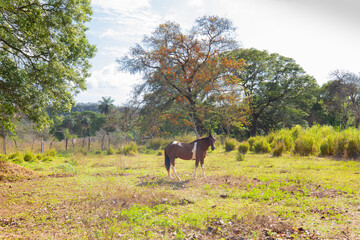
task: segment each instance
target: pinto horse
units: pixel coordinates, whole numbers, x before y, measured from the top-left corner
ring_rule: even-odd
[[[201,164],[202,172],[204,178],[206,178],[204,170],[204,160],[206,156],[206,152],[210,145],[212,150],[216,149],[214,145],[216,140],[214,135],[210,135],[204,138],[198,139],[190,143],[183,143],[175,141],[166,146],[164,151],[165,157],[165,166],[167,170],[169,178],[172,179],[170,172],[170,167],[172,168],[175,175],[180,181],[181,179],[177,174],[175,170],[175,159],[178,158],[185,160],[195,160],[195,168],[193,176],[196,180],[196,171],[198,167],[199,163]]]

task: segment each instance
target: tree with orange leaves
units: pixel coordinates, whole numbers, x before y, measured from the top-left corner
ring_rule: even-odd
[[[222,104],[226,106],[241,103],[241,97],[237,88],[241,87],[240,80],[232,73],[243,69],[244,64],[243,60],[235,60],[227,57],[223,54],[236,48],[237,44],[233,37],[234,29],[230,20],[214,16],[206,16],[196,20],[195,26],[185,35],[178,24],[173,22],[167,22],[158,26],[150,36],[145,36],[141,44],[136,44],[129,53],[117,61],[120,65],[120,70],[132,73],[141,73],[144,81],[134,89],[135,94],[142,97],[142,106],[165,110],[177,103],[186,113],[187,117],[192,124],[196,135],[200,136],[211,129],[205,123],[212,111],[221,108]]]

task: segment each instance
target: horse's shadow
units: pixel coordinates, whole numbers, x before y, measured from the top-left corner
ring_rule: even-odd
[[[183,181],[172,180],[162,179],[164,178],[160,179],[155,179],[147,180],[140,182],[137,186],[143,187],[147,187],[164,186],[171,187],[175,190],[177,190],[184,189],[186,184],[190,182],[190,180],[181,180]]]

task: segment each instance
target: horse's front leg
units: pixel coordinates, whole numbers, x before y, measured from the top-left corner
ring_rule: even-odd
[[[204,164],[201,164],[202,174],[205,179],[206,177],[204,168]]]
[[[205,174],[204,165],[204,159],[203,159],[199,162],[201,162],[201,168],[203,177],[206,178]]]

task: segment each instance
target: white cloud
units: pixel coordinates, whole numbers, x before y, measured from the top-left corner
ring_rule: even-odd
[[[150,0],[93,0],[92,3],[93,6],[101,7],[105,10],[126,11],[130,11],[135,9],[144,8],[150,7]]]
[[[91,76],[87,80],[87,91],[79,94],[76,98],[78,102],[96,102],[100,100],[104,96],[108,96],[115,100],[115,105],[120,105],[126,103],[130,98],[133,87],[141,82],[141,76],[137,75],[131,75],[117,70],[118,66],[115,62],[108,65],[97,71],[93,71]]]
[[[200,7],[204,5],[204,4],[203,0],[187,0],[187,4],[191,7]]]

